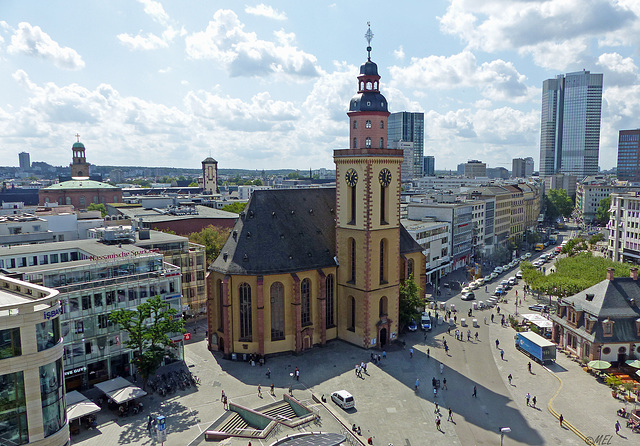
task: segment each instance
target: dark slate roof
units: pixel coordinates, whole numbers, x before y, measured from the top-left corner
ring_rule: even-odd
[[[311,189],[255,190],[251,198],[216,260],[210,265],[209,269],[226,274],[269,275],[294,272],[335,266],[335,192],[335,188],[319,188]],[[401,225],[400,238],[400,253],[420,252],[422,249]]]
[[[355,94],[350,102],[349,111],[354,112],[359,111],[364,112],[364,111],[368,112],[375,111],[388,112],[388,105],[385,97],[381,93],[372,91],[366,91]]]
[[[241,274],[256,275],[285,273],[320,268],[335,265],[335,188],[319,188],[314,189],[258,190],[254,191],[244,211],[241,215],[217,259],[211,264],[210,269],[227,274]]]
[[[360,66],[360,75],[369,75],[378,76],[378,69],[377,64],[373,62],[369,59],[364,63]]]
[[[636,281],[629,277],[620,277],[613,280],[604,280],[589,288],[584,290],[577,294],[562,299],[563,303],[568,303],[580,308],[586,312],[599,318],[636,318],[640,317],[640,309],[637,307],[640,302],[640,281]],[[593,300],[589,301],[585,298],[587,294],[594,294]],[[635,299],[635,305],[632,306],[628,300]]]

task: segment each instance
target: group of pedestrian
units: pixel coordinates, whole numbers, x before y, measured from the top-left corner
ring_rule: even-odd
[[[362,379],[364,379],[363,373],[368,375],[367,370],[367,363],[363,361],[359,364],[355,364],[355,372],[356,376]]]
[[[529,406],[536,408],[537,400],[536,396],[534,395],[532,400],[530,393],[527,393],[525,397],[526,401],[526,405]]]

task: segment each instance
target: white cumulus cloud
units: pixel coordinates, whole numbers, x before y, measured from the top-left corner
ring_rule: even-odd
[[[259,4],[255,6],[245,6],[245,12],[252,15],[261,16],[272,19],[282,21],[287,19],[285,12],[280,12],[272,7],[264,4]]]
[[[216,61],[223,65],[231,76],[265,76],[275,74],[279,74],[291,77],[305,78],[319,76],[319,70],[316,57],[297,48],[293,43],[295,35],[281,31],[275,33],[276,42],[259,39],[254,32],[248,32],[244,30],[245,25],[239,20],[235,12],[228,10],[217,10],[205,31],[192,33],[186,37],[186,47],[187,55],[193,59],[207,59]]]
[[[78,70],[83,68],[85,64],[81,57],[74,49],[67,47],[62,47],[38,26],[33,26],[26,22],[21,22],[11,37],[11,43],[8,48],[8,54],[22,54],[42,58],[42,59],[52,61],[54,65],[60,68],[71,70]]]

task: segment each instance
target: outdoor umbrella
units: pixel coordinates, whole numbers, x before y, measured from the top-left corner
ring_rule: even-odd
[[[627,359],[626,364],[634,368],[640,368],[640,360],[636,360],[638,359],[634,360],[628,360]]]
[[[640,370],[636,371],[636,373],[639,377],[640,375]]]
[[[611,367],[611,363],[601,360],[593,360],[588,363],[587,366],[593,369],[599,370],[603,370],[607,369]]]

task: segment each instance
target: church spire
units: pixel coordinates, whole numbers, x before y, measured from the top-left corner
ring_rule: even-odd
[[[371,22],[367,22],[368,29],[365,35],[365,39],[367,40],[368,44],[367,48],[368,57],[368,61],[371,61],[371,49],[372,51],[371,44],[371,40],[373,39],[374,35],[371,30],[370,23]]]

